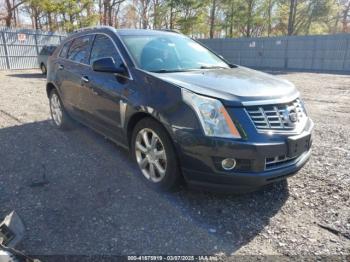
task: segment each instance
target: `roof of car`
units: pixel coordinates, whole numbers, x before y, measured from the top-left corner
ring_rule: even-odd
[[[117,33],[121,35],[154,35],[170,33],[176,33],[178,32],[167,30],[160,30],[142,29],[116,29]]]
[[[78,33],[89,32],[105,30],[109,30],[117,33],[117,34],[122,36],[127,35],[149,35],[168,34],[166,33],[173,34],[178,32],[171,30],[162,30],[142,29],[115,29],[114,27],[108,26],[97,26],[95,27],[89,27],[78,29],[73,32],[73,34]]]

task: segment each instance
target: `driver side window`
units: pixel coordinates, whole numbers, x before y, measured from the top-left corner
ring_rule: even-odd
[[[90,59],[90,63],[92,66],[92,63],[96,60],[101,58],[112,57],[116,65],[119,66],[122,64],[122,60],[119,54],[110,38],[106,36],[101,34],[97,34],[95,38],[91,52]]]

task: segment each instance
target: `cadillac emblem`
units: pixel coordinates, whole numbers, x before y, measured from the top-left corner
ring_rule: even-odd
[[[296,109],[293,107],[287,107],[283,113],[284,120],[292,125],[296,125],[295,124],[298,120],[298,115]]]

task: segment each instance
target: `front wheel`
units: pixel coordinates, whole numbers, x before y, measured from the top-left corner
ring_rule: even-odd
[[[168,191],[175,189],[179,185],[180,175],[176,154],[170,137],[162,125],[156,121],[150,118],[144,118],[134,127],[132,138],[132,152],[141,172],[149,183],[147,183],[156,189]]]

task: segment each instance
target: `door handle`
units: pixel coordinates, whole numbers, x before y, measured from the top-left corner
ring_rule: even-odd
[[[89,82],[89,78],[86,76],[82,76],[81,78],[82,82],[87,83]]]
[[[63,70],[64,68],[64,66],[60,64],[58,67],[59,70]]]

